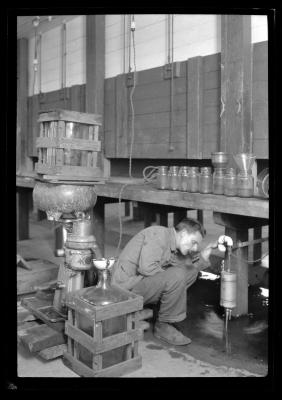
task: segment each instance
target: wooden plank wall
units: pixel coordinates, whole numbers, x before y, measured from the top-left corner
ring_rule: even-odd
[[[170,81],[163,79],[163,68],[159,67],[137,72],[137,84],[133,97],[135,116],[135,136],[133,152],[133,158],[140,159],[208,159],[212,151],[217,151],[219,147],[220,116],[220,53],[199,58],[203,76],[200,84],[192,86],[190,94],[187,79],[190,65],[190,74],[197,73],[198,69],[191,70],[191,60],[195,62],[198,57],[180,63],[180,76],[174,79],[174,133],[172,138],[173,152],[168,152],[169,128],[170,91]],[[131,126],[130,87],[126,87],[126,75],[105,79],[105,95],[104,99],[105,107],[104,117],[105,155],[109,158],[129,158]],[[253,87],[252,94],[253,108],[254,152],[257,158],[268,159],[268,100],[267,41],[253,44]],[[60,90],[43,94],[29,97],[28,102],[28,132],[29,156],[37,156],[35,142],[39,127],[37,122],[38,112],[57,107],[63,107],[78,111],[85,111],[85,85],[76,85],[66,89],[66,99],[64,99],[64,93]],[[188,129],[188,113],[194,100],[193,91],[201,99],[199,91],[202,90],[202,113],[190,114],[192,118],[199,118],[192,131]],[[201,147],[194,152],[188,144],[191,139],[197,144],[197,137],[191,137],[187,141],[187,133],[193,135],[201,135]],[[200,114],[203,121],[199,121]]]
[[[220,130],[220,52],[209,56],[192,58],[180,63],[180,76],[174,79],[174,130],[172,138],[173,151],[169,151],[170,81],[163,79],[163,67],[159,67],[137,72],[137,85],[134,92],[133,99],[135,114],[135,133],[133,151],[133,158],[170,159],[184,158],[195,159],[203,159],[210,158],[211,152],[219,150]],[[129,158],[131,131],[131,108],[129,99],[131,88],[126,86],[126,75],[122,74],[105,80],[105,145],[106,157],[113,158]],[[267,42],[253,44],[254,61],[253,66],[253,104],[254,152],[258,158],[268,158],[268,114],[267,85]]]
[[[268,158],[268,64],[267,60],[268,48],[268,42],[260,42],[253,45],[253,97],[252,96],[253,103],[253,151],[257,158]]]

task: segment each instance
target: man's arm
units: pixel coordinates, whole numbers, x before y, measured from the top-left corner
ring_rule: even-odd
[[[142,275],[146,276],[150,276],[154,275],[159,272],[164,271],[161,264],[161,260],[164,249],[162,245],[159,240],[155,240],[152,236],[152,240],[145,238],[143,246],[140,254],[139,265],[137,271]]]
[[[199,257],[193,263],[194,265],[199,271],[204,270],[211,266],[209,258],[213,249],[216,249],[218,245],[218,242],[216,241],[212,242],[211,242],[199,253]]]

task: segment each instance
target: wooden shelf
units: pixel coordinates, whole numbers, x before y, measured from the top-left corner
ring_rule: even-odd
[[[144,184],[140,182],[140,179],[136,179],[136,184],[132,178],[128,180],[124,177],[116,177],[112,180],[106,181],[105,184],[96,186],[96,192],[98,196],[113,198],[119,198],[121,189],[123,188],[121,198],[125,200],[137,201],[156,204],[203,210],[207,210],[219,212],[261,218],[269,218],[269,203],[268,199],[263,199],[254,197],[250,198],[230,197],[220,195],[208,194],[192,193],[177,191],[159,190],[151,184]],[[24,187],[28,187],[32,188],[34,185],[34,180],[21,177],[17,177],[17,186]]]

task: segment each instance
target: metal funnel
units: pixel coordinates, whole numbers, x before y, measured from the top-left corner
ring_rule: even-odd
[[[245,153],[241,153],[239,154],[233,155],[233,157],[238,167],[241,171],[249,171],[252,167],[255,160],[255,156],[253,154]]]

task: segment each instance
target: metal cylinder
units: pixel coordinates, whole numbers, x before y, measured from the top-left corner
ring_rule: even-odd
[[[236,274],[232,272],[222,271],[221,274],[221,278],[220,299],[220,305],[225,308],[231,309],[236,307],[236,283],[237,285],[236,278]]]

